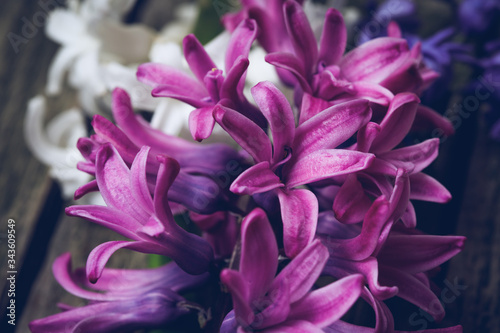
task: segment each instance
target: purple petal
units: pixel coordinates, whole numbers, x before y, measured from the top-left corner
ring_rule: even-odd
[[[296,56],[292,54],[284,52],[276,52],[266,55],[265,61],[275,66],[286,70],[293,74],[298,81],[302,89],[307,93],[311,94],[312,91],[307,78],[304,66]]]
[[[382,128],[377,123],[370,122],[364,126],[358,131],[357,136],[357,141],[355,149],[361,152],[369,152],[373,142],[380,132]]]
[[[395,96],[390,105],[386,115],[380,124],[381,130],[379,134],[373,142],[371,152],[378,153],[387,151],[399,144],[408,133],[414,120],[418,104],[420,101],[418,97],[411,93],[402,93]]]
[[[240,271],[242,275],[247,282],[249,287],[249,301],[258,299],[264,295],[268,290],[276,274],[278,262],[278,250],[274,234],[265,212],[261,208],[256,208],[243,219],[241,229],[241,248]]]
[[[289,292],[289,287],[287,283],[283,283],[278,285],[273,289],[269,291],[266,297],[258,301],[254,301],[253,304],[255,309],[260,312],[256,314],[252,327],[254,329],[263,328],[275,325],[284,322],[288,316],[290,311],[290,304],[291,304]]]
[[[312,117],[326,109],[331,105],[328,102],[322,99],[315,97],[308,93],[304,93],[302,97],[299,120],[299,125],[300,125]]]
[[[378,258],[381,264],[392,266],[411,274],[428,271],[442,264],[460,252],[464,248],[465,237],[457,236],[442,236],[420,235],[390,235],[378,255]]]
[[[106,143],[98,152],[96,160],[96,177],[100,192],[107,205],[123,212],[141,223],[145,223],[151,214],[144,207],[137,204],[129,180],[130,171],[114,147]]]
[[[368,81],[374,83],[378,83],[388,77],[404,63],[409,58],[410,54],[406,40],[388,37],[374,39],[359,46],[345,55],[339,64],[342,70],[344,77],[351,81]]]
[[[254,320],[254,313],[250,306],[251,299],[249,293],[250,288],[244,276],[240,272],[228,269],[224,269],[220,275],[220,280],[229,290],[232,297],[235,317],[239,324],[248,327]]]
[[[249,59],[242,57],[238,57],[235,61],[232,67],[227,71],[226,77],[222,85],[220,95],[221,93],[221,99],[225,98],[230,100],[234,103],[238,101],[242,101],[246,99],[243,95],[243,87],[239,87],[239,83],[243,77],[249,65]]]
[[[439,143],[439,139],[435,138],[436,139],[430,139],[418,144],[394,150],[379,154],[378,157],[390,162],[399,168],[404,167],[408,163],[415,165],[410,172],[417,173],[421,171],[434,161],[438,154]]]
[[[389,221],[390,213],[391,213],[388,201],[382,196],[375,200],[365,216],[362,226],[361,232],[357,237],[349,239],[336,239],[330,238],[327,245],[333,255],[342,258],[348,258],[352,260],[361,260],[365,259],[373,253],[378,245],[380,236]]]
[[[149,214],[153,214],[153,201],[146,178],[146,167],[150,148],[144,145],[136,156],[132,164],[130,171],[130,183],[131,189],[137,203],[145,209]]]
[[[289,317],[295,320],[306,320],[319,327],[324,327],[333,323],[344,315],[351,307],[359,297],[364,284],[364,276],[356,274],[342,279],[310,293],[300,300],[292,305]]]
[[[337,149],[322,149],[314,152],[298,160],[288,171],[286,185],[289,187],[293,187],[314,182],[336,176],[348,174],[368,168],[375,157],[374,155],[352,151]]]
[[[167,194],[175,179],[179,173],[180,168],[179,163],[175,160],[166,156],[158,155],[157,158],[160,163],[154,193],[154,207],[155,213],[161,221],[170,225],[176,224],[173,221],[173,216],[167,201]]]
[[[185,58],[190,68],[200,82],[203,82],[205,77],[208,72],[212,70],[217,68],[213,62],[210,57],[206,52],[202,45],[194,35],[190,34],[185,37],[183,41],[183,50]]]
[[[318,240],[314,240],[289,263],[279,274],[274,280],[270,290],[270,294],[276,288],[282,284],[287,284],[289,289],[290,303],[296,302],[309,292],[320,275],[329,256],[327,248]]]
[[[269,191],[275,188],[284,187],[284,185],[279,178],[270,168],[269,162],[263,161],[251,167],[239,175],[237,179],[231,184],[230,191],[239,194],[250,194],[250,195]]]
[[[411,186],[410,199],[418,200],[441,203],[446,203],[450,201],[452,197],[449,191],[441,184],[435,179],[421,172],[414,174],[410,175],[410,182]]]
[[[284,3],[284,12],[286,24],[295,52],[301,60],[304,65],[306,75],[310,75],[316,71],[316,67],[318,56],[318,50],[317,43],[309,22],[300,4],[294,1],[289,1]]]
[[[337,9],[331,8],[327,11],[320,41],[319,54],[319,61],[323,63],[327,66],[335,64],[341,59],[346,46],[347,36],[346,27],[341,13]]]
[[[432,129],[442,135],[449,136],[454,134],[455,130],[453,125],[448,118],[441,115],[435,111],[429,108],[422,105],[418,105],[417,112],[415,119],[412,130],[425,129]]]
[[[214,109],[214,113],[213,115],[216,121],[230,134],[232,138],[252,156],[256,163],[264,161],[271,161],[272,151],[271,143],[266,133],[258,126],[253,122],[238,112],[219,105]]]
[[[109,259],[113,253],[120,249],[125,248],[131,249],[139,252],[150,253],[154,253],[155,244],[153,244],[141,241],[134,242],[126,241],[111,241],[101,244],[93,249],[89,256],[87,260],[86,271],[87,276],[90,282],[95,283],[99,279],[106,264]]]
[[[196,107],[201,107],[207,104],[201,100],[209,95],[205,87],[198,81],[181,70],[176,69],[163,64],[151,63],[147,63],[139,66],[137,72],[137,79],[141,82],[153,87],[153,96],[164,97],[172,97],[183,101]]]
[[[141,222],[136,220],[131,216],[123,211],[108,207],[102,206],[79,205],[76,205],[65,208],[66,215],[80,217],[88,220],[112,230],[128,238],[138,240],[135,231],[142,227]]]
[[[191,112],[189,116],[189,128],[192,136],[194,140],[198,141],[202,141],[210,136],[213,130],[215,123],[213,116],[213,106],[209,106],[207,107],[199,108]]]
[[[337,194],[333,204],[333,210],[335,213],[335,217],[341,222],[349,224],[362,221],[366,213],[369,209],[371,205],[371,200],[365,193],[361,184],[357,179],[355,175],[349,175]]]
[[[354,274],[363,274],[370,289],[371,294],[375,296],[377,300],[383,300],[388,299],[397,295],[398,288],[394,286],[383,286],[379,284],[379,272],[377,259],[373,257],[369,257],[363,260],[355,261],[333,257],[327,262],[324,271],[325,273],[337,278],[340,278]]]
[[[420,281],[412,275],[394,268],[386,266],[380,267],[380,281],[387,285],[395,285],[399,288],[398,296],[414,304],[430,314],[437,322],[444,319],[445,311],[438,297],[427,287]]]
[[[227,73],[231,69],[238,58],[242,56],[247,59],[252,44],[256,37],[258,32],[258,28],[255,20],[247,19],[242,21],[232,34],[228,46],[226,54],[225,63],[225,68]]]
[[[369,104],[366,100],[357,100],[333,106],[315,115],[303,123],[297,128],[293,148],[293,153],[296,158],[302,154],[322,149],[330,149],[336,147],[351,137],[360,127],[365,125],[371,119],[371,111]]]
[[[270,82],[261,82],[254,86],[251,91],[253,98],[268,121],[270,125],[273,141],[274,152],[273,153],[273,163],[277,163],[282,160],[286,153],[285,149],[292,146],[292,144],[295,132],[295,122],[293,112],[285,96]]]
[[[306,246],[312,242],[316,229],[318,214],[318,203],[316,197],[311,191],[302,189],[295,190],[294,189],[286,191],[278,190],[278,196],[280,203],[281,212],[283,223],[283,239],[285,252],[288,257],[296,257]]]

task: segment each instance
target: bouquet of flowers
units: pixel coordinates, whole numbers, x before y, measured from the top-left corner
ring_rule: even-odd
[[[186,316],[198,315],[197,331],[252,332],[395,332],[394,318],[385,301],[396,296],[417,306],[438,322],[446,314],[429,278],[439,266],[461,251],[465,237],[428,235],[418,230],[413,200],[447,203],[452,195],[436,180],[422,171],[437,158],[440,139],[454,133],[453,123],[431,108],[435,80],[446,78],[447,65],[442,54],[466,61],[469,47],[446,41],[454,33],[447,31],[428,41],[407,37],[398,18],[411,16],[403,8],[393,16],[382,37],[372,36],[349,46],[348,31],[353,21],[346,22],[338,8],[296,0],[243,0],[237,10],[221,16],[225,31],[205,46],[193,34],[192,5],[179,8],[180,21],[157,33],[144,26],[124,24],[121,19],[135,1],[70,1],[67,9],[56,9],[49,18],[46,34],[63,45],[49,70],[48,94],[58,94],[66,71],[71,85],[76,88],[87,115],[92,114],[92,135],[87,135],[83,114],[73,109],[60,115],[58,132],[47,138],[41,126],[45,104],[41,96],[30,101],[27,120],[27,141],[52,168],[52,174],[62,182],[64,193],[84,202],[66,208],[66,213],[96,223],[130,239],[102,243],[89,254],[86,267],[72,270],[70,253],[62,254],[53,264],[54,277],[67,291],[90,302],[82,307],[62,306],[63,312],[30,323],[31,332],[126,332],[141,329],[167,329],[181,326]],[[107,260],[120,248],[169,258],[169,263],[150,269],[106,269]],[[374,308],[375,327],[365,327],[345,320],[345,315],[359,300]],[[112,116],[99,114],[110,90]],[[54,144],[66,130],[73,133],[61,147]],[[428,332],[462,332],[460,325]],[[344,8],[347,19],[360,16]],[[64,31],[70,21],[74,31]],[[430,102],[422,106],[420,97]],[[136,63],[147,57],[151,62]]]

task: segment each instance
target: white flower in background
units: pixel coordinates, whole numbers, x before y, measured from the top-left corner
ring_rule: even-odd
[[[345,0],[328,0],[323,3],[315,3],[312,1],[306,1],[304,4],[304,10],[311,24],[314,33],[319,41],[323,27],[326,11],[330,8],[335,8],[342,12],[347,31],[350,32],[354,26],[354,25],[358,23],[361,17],[361,14],[357,8],[353,7],[348,7]]]
[[[73,0],[69,2],[67,9],[57,9],[50,13],[45,30],[48,37],[61,45],[50,66],[46,91],[50,95],[60,94],[64,76],[67,72],[69,85],[78,90],[81,104],[85,111],[95,114],[99,109],[95,99],[108,91],[102,80],[100,72],[100,65],[104,63],[115,62],[126,64],[146,62],[155,34],[152,30],[142,25],[125,25],[118,20],[136,2],[131,0],[91,0],[83,2]]]
[[[82,115],[78,109],[74,108],[60,113],[48,123],[45,130],[43,125],[46,111],[45,99],[40,95],[31,99],[28,104],[28,108],[24,124],[25,139],[28,146],[37,159],[49,167],[49,172],[51,176],[59,181],[65,198],[70,198],[78,187],[90,180],[90,176],[76,169],[76,166],[79,161],[83,161],[83,158],[76,147],[77,140],[81,137],[87,135],[87,133]]]

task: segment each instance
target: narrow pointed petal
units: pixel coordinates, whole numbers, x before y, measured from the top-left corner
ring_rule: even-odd
[[[453,125],[448,118],[441,115],[435,111],[429,108],[422,105],[418,105],[417,112],[415,119],[412,130],[417,130],[433,128],[435,129],[435,131],[441,132],[442,135],[449,136],[455,134],[455,129]]]
[[[336,147],[348,139],[362,126],[366,125],[371,117],[372,113],[368,102],[361,99],[333,106],[317,114],[303,123],[297,128],[293,148],[293,153],[295,157],[299,156],[322,149],[331,149]]]
[[[286,183],[288,187],[293,187],[314,182],[336,176],[348,174],[368,168],[374,159],[375,155],[358,152],[338,149],[323,149],[314,152],[302,158],[295,163],[293,165],[288,172]]]
[[[207,90],[202,96],[194,95],[192,90],[183,90],[179,91],[179,87],[174,87],[167,85],[160,85],[152,89],[151,95],[154,97],[166,97],[171,98],[190,105],[197,108],[208,106],[214,104],[207,100],[210,96]]]
[[[410,182],[411,186],[410,199],[418,200],[441,203],[446,203],[450,201],[452,197],[449,191],[440,183],[435,179],[421,172],[414,174],[410,175]]]
[[[65,211],[67,215],[80,217],[103,226],[131,239],[137,239],[135,231],[142,227],[141,222],[136,220],[128,214],[120,210],[114,209],[110,207],[102,206],[79,205],[75,205],[66,208]]]
[[[281,212],[283,223],[283,238],[285,252],[288,257],[296,257],[305,247],[311,243],[315,235],[318,216],[318,203],[316,197],[311,191],[301,189],[295,190],[294,189],[287,191],[278,191],[278,196],[280,203]]]
[[[271,161],[272,155],[272,150],[271,143],[268,136],[262,129],[249,119],[237,112],[228,108],[218,105],[214,110],[213,114],[216,121],[230,134],[233,139],[251,155],[256,163],[264,161]]]
[[[309,119],[322,111],[327,109],[331,105],[326,101],[322,99],[317,98],[308,93],[304,93],[302,97],[302,102],[300,110],[299,125],[300,125]]]
[[[128,214],[136,220],[142,222],[147,220],[150,214],[142,207],[132,203],[136,202],[129,180],[130,171],[114,147],[106,143],[99,151],[96,158],[96,177],[100,192],[107,205]]]
[[[101,244],[93,249],[87,260],[86,271],[87,277],[91,283],[95,283],[100,277],[107,262],[113,253],[120,249],[125,248],[134,250],[139,252],[150,253],[154,253],[155,244],[141,241],[134,242],[126,241],[112,241]]]
[[[225,65],[226,72],[228,72],[233,66],[236,60],[240,57],[248,58],[248,56],[251,47],[256,37],[258,32],[258,28],[255,20],[250,19],[246,19],[241,22],[231,35],[231,39],[230,39],[226,54]]]
[[[83,185],[76,190],[74,194],[74,200],[77,200],[81,198],[85,195],[91,192],[95,192],[99,191],[99,188],[97,184],[97,181],[94,179],[88,183],[84,185]]]
[[[243,219],[241,229],[241,248],[240,271],[242,275],[247,282],[249,287],[249,301],[258,299],[264,295],[268,290],[276,274],[278,262],[278,249],[273,231],[266,215],[262,209],[258,208],[252,211]]]
[[[373,142],[371,151],[377,153],[387,151],[399,144],[408,133],[414,120],[418,104],[420,101],[418,97],[411,93],[403,93],[395,96],[385,116],[380,125],[381,131]]]
[[[239,175],[237,179],[231,184],[230,191],[239,194],[247,194],[252,195],[258,193],[266,192],[276,188],[285,186],[274,172],[270,168],[269,162],[263,161],[251,167]]]
[[[402,39],[386,37],[374,39],[356,48],[345,55],[339,64],[342,70],[343,75],[350,81],[369,81],[373,83],[378,83],[382,81],[390,75],[402,65],[408,58],[410,54],[406,40]]]
[[[354,223],[361,222],[371,205],[371,200],[365,193],[361,184],[357,179],[355,175],[349,175],[337,194],[333,204],[333,210],[335,213],[335,217],[341,222],[349,224]]]
[[[385,106],[389,105],[393,98],[394,98],[394,94],[389,90],[378,84],[373,83],[365,81],[358,82],[353,82],[351,86],[353,93],[348,94],[348,99],[362,98],[367,100],[373,103]],[[346,94],[340,96],[343,98]],[[339,97],[339,102],[341,99]]]
[[[261,82],[252,88],[252,95],[259,108],[269,122],[273,140],[274,153],[273,154],[273,163],[277,163],[282,160],[284,155],[286,154],[285,149],[287,147],[291,147],[295,133],[295,122],[293,112],[291,107],[285,96],[270,82]]]
[[[170,225],[174,225],[173,216],[167,201],[167,194],[175,179],[179,173],[180,167],[179,163],[175,159],[160,155],[157,158],[160,163],[154,193],[154,207],[155,213],[161,221]],[[165,224],[166,228],[167,224]]]
[[[228,71],[225,78],[220,91],[221,95],[221,99],[227,98],[233,102],[245,100],[242,94],[243,90],[239,85],[239,83],[243,77],[249,65],[249,59],[242,57],[238,57],[235,61],[232,67]]]
[[[388,265],[397,268],[410,274],[414,274],[428,271],[442,264],[460,252],[464,248],[465,237],[457,236],[410,235],[392,235],[387,240],[377,257],[383,265]]]
[[[213,130],[215,123],[213,116],[213,106],[209,106],[207,107],[199,108],[191,112],[189,116],[189,128],[193,139],[197,141],[201,141],[208,138],[211,134]]]
[[[308,293],[322,272],[323,268],[329,257],[329,253],[326,247],[318,240],[315,240],[310,244],[293,259],[279,274],[273,282],[270,291],[270,293],[281,284],[288,284],[290,297],[290,303],[296,302]]]
[[[232,297],[234,310],[234,315],[239,324],[245,326],[249,326],[254,320],[254,314],[249,305],[251,301],[249,294],[249,286],[244,276],[240,272],[228,269],[224,269],[220,275],[221,282],[229,289]]]
[[[145,209],[149,214],[153,214],[153,201],[146,178],[146,167],[150,148],[146,146],[143,146],[137,155],[132,164],[130,171],[130,184],[132,192],[135,198],[137,203]]]
[[[289,1],[284,3],[284,12],[287,29],[290,35],[295,52],[301,60],[304,65],[306,75],[310,75],[315,72],[318,56],[318,49],[315,37],[309,22],[300,4],[294,1]]]
[[[397,295],[398,287],[382,285],[379,282],[379,271],[377,259],[373,257],[369,257],[363,260],[355,261],[347,259],[343,259],[332,256],[325,266],[324,273],[328,274],[336,278],[340,278],[354,274],[361,274],[364,276],[369,288],[371,297],[374,297],[378,300],[383,300],[388,299]]]
[[[406,209],[401,219],[404,224],[407,228],[415,228],[417,224],[416,218],[416,214],[415,209],[411,201],[409,201]]]
[[[357,151],[364,152],[369,152],[372,144],[375,139],[379,134],[381,130],[381,126],[374,122],[370,122],[364,126],[358,131],[357,136],[357,142],[355,148]]]
[[[364,279],[362,275],[357,274],[342,279],[310,293],[300,300],[292,305],[289,317],[298,320],[306,320],[319,327],[324,327],[333,323],[342,317],[351,307],[359,297],[364,284]]]
[[[185,37],[183,41],[183,50],[185,58],[190,68],[200,82],[203,82],[204,78],[208,72],[216,68],[217,68],[210,57],[205,50],[202,45],[194,35],[190,34]]]
[[[153,63],[146,63],[139,66],[136,74],[139,81],[148,85],[154,88],[163,87],[161,86],[168,87],[169,95],[188,96],[192,101],[200,100],[208,95],[207,91],[201,84],[201,83],[191,76],[180,70],[163,64]],[[158,90],[156,94],[160,93]]]
[[[362,260],[371,255],[379,244],[379,238],[388,222],[391,213],[388,201],[382,196],[375,200],[365,216],[362,226],[361,232],[357,237],[349,239],[335,239],[331,238],[327,245],[334,256],[344,258],[348,258],[352,260]]]
[[[307,79],[307,75],[304,66],[296,56],[292,54],[284,52],[275,52],[267,55],[266,54],[265,61],[275,66],[286,70],[293,74],[298,81],[302,89],[307,93],[311,94],[312,91]]]
[[[381,266],[380,271],[380,279],[384,284],[397,286],[399,290],[398,296],[413,304],[414,304],[430,314],[437,322],[444,319],[445,311],[440,301],[436,295],[420,281],[415,277],[410,274],[388,266]]]
[[[331,8],[327,11],[320,41],[319,54],[319,62],[322,62],[326,66],[337,64],[341,58],[345,50],[347,39],[347,33],[345,24],[341,13],[337,9]]]
[[[378,155],[378,157],[387,161],[393,164],[398,168],[403,167],[408,163],[413,164],[412,173],[417,173],[421,171],[433,162],[438,155],[439,139],[435,138],[434,139],[430,139],[418,144],[402,148],[389,151]]]

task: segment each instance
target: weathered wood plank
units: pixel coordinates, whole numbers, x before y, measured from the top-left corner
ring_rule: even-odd
[[[500,144],[492,141],[487,137],[486,125],[483,120],[478,123],[478,133],[473,155],[465,193],[456,233],[468,237],[464,251],[450,263],[447,280],[451,282],[456,281],[467,289],[458,291],[459,295],[456,301],[448,305],[449,309],[450,320],[459,321],[464,327],[464,332],[500,332],[500,171]]]

